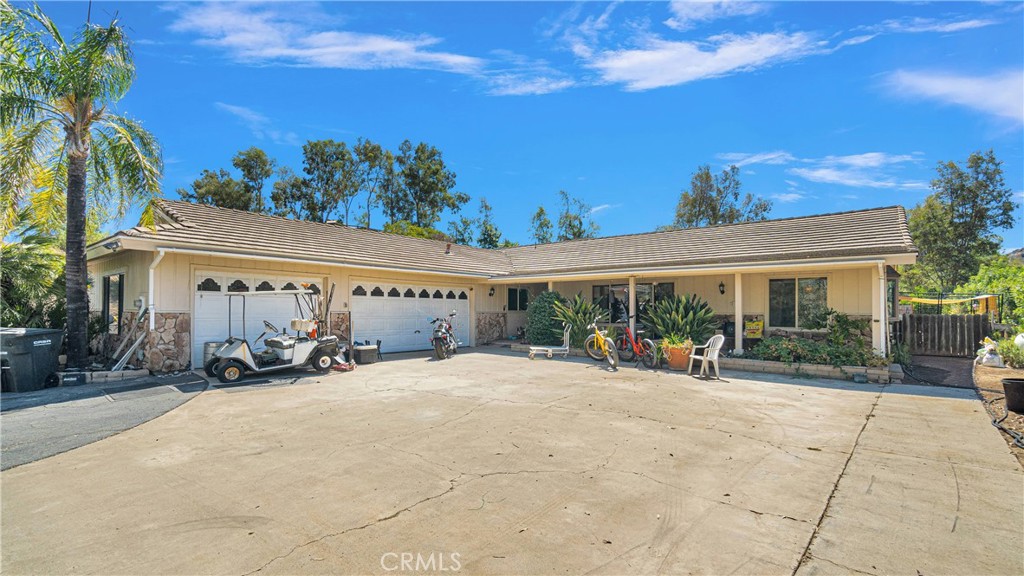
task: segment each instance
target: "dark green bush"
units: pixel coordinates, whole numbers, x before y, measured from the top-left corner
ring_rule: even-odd
[[[564,303],[566,299],[557,292],[551,291],[545,291],[536,297],[529,305],[527,311],[526,337],[529,343],[536,345],[560,345],[562,341],[562,334],[563,330],[562,321],[557,319],[554,304],[557,302]]]
[[[608,312],[585,299],[581,294],[577,294],[574,298],[565,303],[557,301],[553,304],[556,318],[560,321],[572,325],[572,330],[570,334],[570,345],[576,348],[582,348],[586,337],[593,331],[587,328],[593,321],[602,322],[607,320]],[[563,329],[559,326],[559,336]]]
[[[690,294],[683,297],[677,295],[660,300],[651,308],[643,320],[654,332],[655,337],[679,336],[683,339],[689,338],[695,342],[702,344],[713,335],[718,325],[714,317],[714,312],[709,304],[694,294]]]
[[[818,342],[804,338],[769,337],[761,340],[750,352],[751,357],[763,360],[791,363],[801,363],[838,366],[880,366],[887,365],[887,360],[876,355],[871,347],[865,343],[861,345],[836,345],[830,342]]]

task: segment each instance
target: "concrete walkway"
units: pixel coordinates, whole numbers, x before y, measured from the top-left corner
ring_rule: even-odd
[[[1024,475],[971,392],[942,388],[869,385],[732,373],[723,381],[706,382],[680,374],[623,368],[613,373],[585,360],[534,360],[492,353],[461,354],[445,362],[409,357],[361,367],[352,373],[306,378],[287,386],[210,390],[169,414],[106,440],[2,473],[2,569],[4,573],[261,574],[332,574],[460,571],[469,574],[650,574],[656,573],[823,574],[1022,574]]]

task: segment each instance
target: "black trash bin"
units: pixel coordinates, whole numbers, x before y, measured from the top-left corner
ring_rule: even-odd
[[[63,342],[63,330],[53,329],[13,328],[0,328],[0,364],[2,368],[2,382],[0,386],[3,392],[24,392],[42,389],[48,385],[57,385],[56,373],[59,367],[59,355]]]

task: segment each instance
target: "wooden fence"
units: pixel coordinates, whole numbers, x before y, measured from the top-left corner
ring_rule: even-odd
[[[956,357],[973,357],[980,346],[979,342],[986,336],[992,334],[992,327],[988,315],[949,315],[927,314],[905,314],[898,332],[909,345],[911,354]]]

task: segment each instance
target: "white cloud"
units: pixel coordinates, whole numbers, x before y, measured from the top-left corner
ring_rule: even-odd
[[[899,95],[911,97],[920,97],[935,100],[942,103],[959,105],[987,114],[1012,120],[1017,124],[1024,124],[1024,70],[1011,70],[986,76],[973,76],[957,74],[949,72],[931,72],[899,70],[890,74],[887,79],[888,86]]]
[[[778,150],[770,152],[742,153],[734,152],[717,154],[716,157],[738,166],[762,164],[771,165],[798,165],[785,169],[787,173],[812,182],[856,187],[922,190],[928,187],[926,182],[900,178],[895,172],[908,163],[917,163],[922,153],[902,154],[891,154],[883,152],[871,152],[849,155],[831,155],[820,158],[799,158],[786,151]],[[798,188],[798,183],[792,180],[784,180],[790,187],[790,194],[804,195]],[[795,196],[782,194],[772,197],[782,202],[795,201]]]
[[[738,72],[759,69],[824,51],[825,46],[804,32],[780,33],[754,33],[741,36],[728,34],[709,37],[706,42],[669,41],[654,37],[644,38],[642,48],[607,51],[597,54],[587,65],[599,71],[605,82],[624,83],[627,90],[637,91],[676,85]]]
[[[250,108],[219,102],[213,104],[219,109],[233,115],[242,122],[258,140],[268,139],[276,144],[280,144],[297,146],[300,142],[298,135],[293,132],[276,129],[270,119],[264,115]]]
[[[739,16],[749,16],[759,14],[767,11],[769,5],[757,2],[710,0],[697,1],[691,0],[673,0],[669,7],[672,17],[664,21],[665,25],[673,29],[681,31],[690,29],[703,22]]]
[[[771,195],[771,198],[779,202],[784,203],[794,203],[802,200],[806,197],[804,194],[796,192],[789,192],[787,193],[780,193]]]
[[[474,73],[481,69],[484,62],[478,58],[431,49],[442,40],[428,35],[384,35],[324,29],[325,21],[310,17],[308,11],[287,4],[206,3],[173,5],[171,9],[176,17],[169,27],[173,31],[197,34],[197,44],[223,49],[232,60],[249,64],[273,64],[315,67],[357,69],[409,68],[439,70],[460,73]]]
[[[621,204],[603,204],[592,207],[589,213],[592,216],[599,214],[601,212],[611,209],[621,207]]]
[[[717,158],[737,167],[741,167],[753,164],[772,164],[770,165],[787,164],[797,159],[786,151],[774,151],[772,152],[750,153],[740,153],[736,152],[716,154]]]
[[[551,67],[545,60],[533,59],[505,50],[493,51],[495,59],[508,64],[500,67],[496,64],[481,77],[490,86],[489,93],[493,95],[539,95],[561,91],[573,86],[577,83],[569,76]]]
[[[948,33],[974,29],[990,26],[999,22],[991,19],[973,19],[941,20],[917,17],[917,18],[887,20],[876,26],[868,27],[872,30],[902,33],[925,33],[929,32]]]

